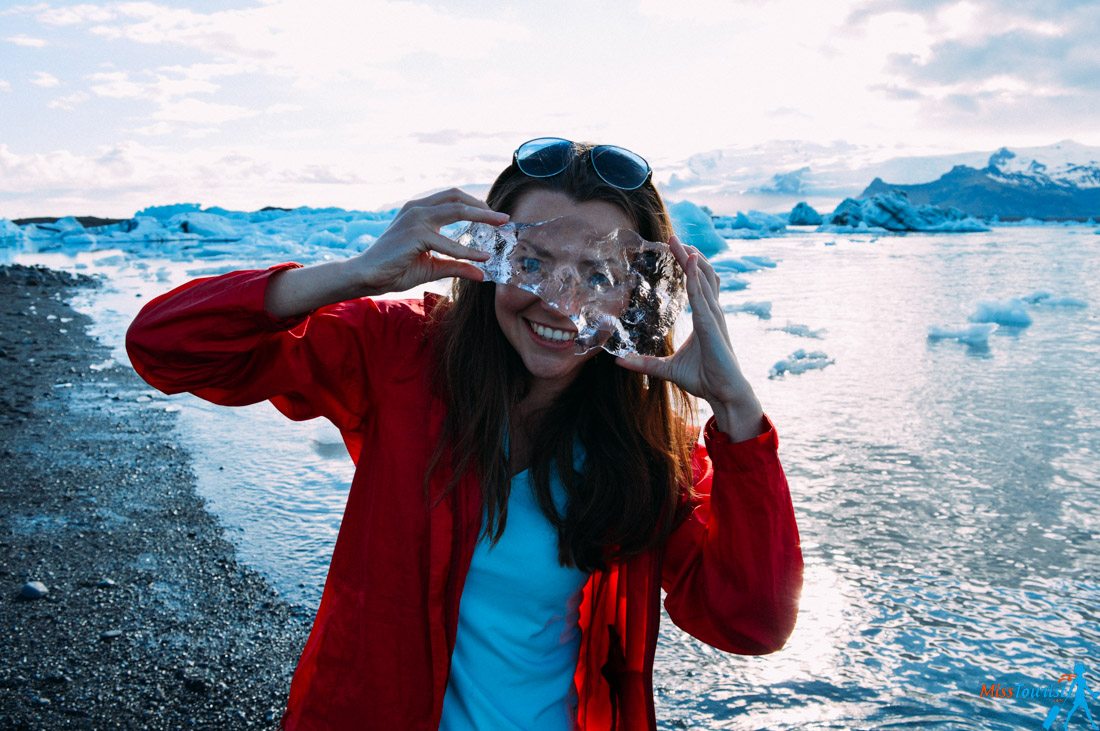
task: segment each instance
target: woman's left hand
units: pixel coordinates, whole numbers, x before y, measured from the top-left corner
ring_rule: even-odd
[[[623,367],[653,377],[672,381],[690,393],[707,401],[713,410],[718,428],[736,442],[756,436],[762,431],[762,408],[751,387],[741,371],[732,347],[719,300],[720,280],[709,263],[694,247],[683,245],[675,235],[670,239],[669,247],[687,277],[687,291],[692,313],[693,331],[673,355],[662,357],[633,354],[615,359]]]

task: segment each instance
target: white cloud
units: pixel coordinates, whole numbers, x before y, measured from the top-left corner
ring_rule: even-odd
[[[147,126],[131,129],[133,133],[145,136],[161,136],[169,134],[174,131],[175,127],[169,123],[161,121]]]
[[[506,20],[473,18],[424,5],[377,0],[318,3],[313,0],[272,0],[256,7],[203,13],[146,2],[121,3],[107,10],[86,5],[39,14],[39,18],[51,24],[95,23],[88,28],[94,35],[146,44],[183,46],[201,50],[216,58],[230,58],[251,68],[294,79],[297,84],[309,86],[327,83],[334,79],[373,79],[381,67],[415,54],[467,60],[488,58],[501,43],[517,41],[530,35],[526,27]]]
[[[90,98],[89,94],[83,91],[77,91],[72,94],[57,98],[48,103],[48,107],[70,111]]]
[[[31,78],[30,83],[43,88],[50,88],[58,86],[61,82],[58,78],[47,72],[39,71]]]
[[[91,74],[85,77],[90,82],[89,89],[98,96],[120,99],[129,98],[141,98],[147,96],[146,87],[130,80],[128,72],[101,72]]]
[[[265,107],[264,112],[270,114],[276,114],[298,112],[304,109],[301,105],[290,103],[278,102]]]
[[[240,106],[207,102],[191,98],[167,101],[156,111],[150,115],[151,119],[170,122],[181,122],[195,124],[216,125],[257,115],[258,111]]]
[[[80,4],[71,6],[56,8],[50,8],[44,5],[37,6],[37,19],[45,24],[58,26],[73,25],[91,22],[103,22],[113,19],[116,14],[114,10],[105,7],[89,4]]]
[[[45,47],[47,43],[45,40],[24,35],[8,36],[4,40],[8,42],[19,46],[35,48]]]
[[[0,93],[7,92],[11,92],[12,88],[10,82],[4,80],[0,80]]]

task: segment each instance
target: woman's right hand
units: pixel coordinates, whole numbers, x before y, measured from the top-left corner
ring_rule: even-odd
[[[456,188],[452,188],[405,204],[386,231],[363,254],[345,261],[362,284],[362,297],[406,290],[431,281],[454,276],[483,281],[482,271],[466,260],[486,261],[490,254],[460,245],[439,233],[440,227],[459,221],[469,221],[497,225],[507,223],[509,215],[491,210],[486,203]],[[436,253],[452,258],[438,257]]]

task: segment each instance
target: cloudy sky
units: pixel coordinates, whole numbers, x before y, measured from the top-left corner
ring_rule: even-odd
[[[842,140],[897,154],[1045,145],[1065,138],[1100,146],[1100,2],[1087,1],[783,0],[656,0],[501,3],[467,0],[430,3],[369,0],[194,0],[183,2],[0,3],[0,217],[56,213],[127,215],[148,204],[184,201],[246,209],[269,205],[333,205],[370,210],[443,185],[487,182],[506,165],[516,144],[534,136],[551,135],[621,144],[650,158],[659,181],[691,153],[791,138],[824,144]]]

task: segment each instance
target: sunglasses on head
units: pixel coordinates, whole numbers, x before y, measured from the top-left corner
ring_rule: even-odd
[[[590,149],[589,156],[593,169],[602,180],[613,187],[628,191],[638,189],[650,179],[652,171],[647,161],[638,154],[621,147],[610,145],[599,145]],[[519,170],[529,177],[542,178],[551,177],[564,171],[575,158],[578,152],[573,142],[562,138],[542,137],[525,142],[516,149],[513,158]]]

